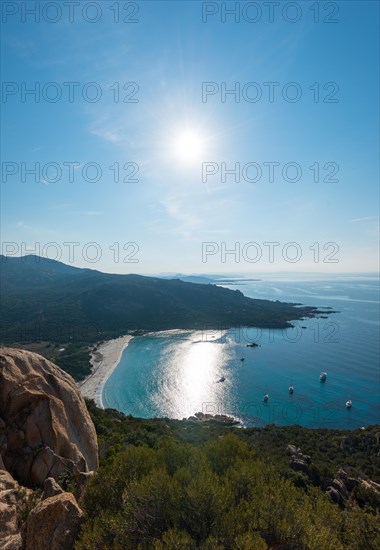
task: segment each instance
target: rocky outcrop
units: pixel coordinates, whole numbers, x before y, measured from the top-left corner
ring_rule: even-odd
[[[287,454],[291,455],[292,459],[296,459],[303,460],[304,462],[309,464],[311,461],[311,457],[308,455],[303,454],[300,448],[293,445],[289,444],[286,449]]]
[[[0,452],[6,469],[23,485],[44,487],[45,478],[52,477],[56,479],[66,475],[74,479],[96,469],[98,464],[96,432],[81,395],[73,379],[55,365],[41,356],[27,351],[8,348],[2,348],[0,352]]]
[[[288,455],[292,455],[290,456],[296,455],[301,452],[300,448],[299,448],[294,445],[290,444],[286,447],[286,451]]]
[[[197,412],[194,416],[189,417],[187,420],[195,421],[210,422],[222,424],[227,425],[236,425],[240,424],[240,421],[236,420],[234,417],[222,414],[214,414],[216,415],[201,412]]]
[[[337,504],[343,508],[345,504],[345,500],[339,492],[338,490],[333,487],[329,486],[326,491],[326,494],[330,497],[331,501]]]
[[[30,513],[27,521],[26,550],[72,550],[79,533],[80,526],[83,519],[83,513],[78,506],[75,497],[70,493],[64,493],[53,496],[41,501]]]
[[[346,505],[353,493],[355,496],[355,489],[360,488],[371,492],[380,497],[380,484],[368,479],[357,478],[349,477],[345,470],[340,469],[333,480],[329,482],[325,493],[330,497],[333,502],[338,504],[343,509]]]
[[[347,489],[343,480],[336,478],[331,482],[331,486],[337,490],[342,496],[345,499],[347,496]]]
[[[345,507],[348,495],[347,490],[345,483],[342,479],[334,478],[330,483],[326,490],[327,495],[330,497],[333,502],[339,504],[342,508]]]
[[[366,490],[372,491],[377,494],[380,495],[380,484],[373,481],[369,479],[365,480],[366,479],[360,479],[359,482],[362,488]]]
[[[289,464],[292,469],[296,471],[304,473],[308,475],[309,473],[309,466],[308,466],[311,462],[311,457],[302,453],[301,449],[295,446],[296,445],[289,444],[286,449],[287,454],[291,456]]]
[[[60,486],[54,479],[49,477],[45,480],[44,485],[44,489],[42,497],[42,501],[53,496],[64,493],[63,489]]]
[[[69,479],[79,495],[88,478],[98,466],[96,433],[84,402],[74,381],[70,376],[49,361],[34,353],[4,347],[0,353],[0,550],[72,550],[79,531],[83,515],[73,494],[63,491],[56,479]],[[22,485],[33,487],[38,486],[44,489],[42,497]]]
[[[306,474],[308,473],[308,466],[306,462],[304,460],[296,458],[293,458],[290,463],[291,468],[296,471],[302,472]]]
[[[23,502],[26,492],[22,490],[18,484],[5,469],[0,456],[0,548],[3,550],[18,550],[22,548],[22,538],[19,519],[19,515],[18,511]]]

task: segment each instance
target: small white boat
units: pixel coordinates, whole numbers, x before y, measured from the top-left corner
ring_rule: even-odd
[[[263,397],[263,401],[266,402],[269,400],[269,394],[265,394]]]
[[[327,377],[327,373],[325,372],[321,372],[320,375],[320,381],[323,382],[325,381]]]
[[[292,385],[290,385],[288,389],[289,394],[293,394],[294,392],[294,386]]]
[[[352,407],[352,403],[351,399],[348,399],[346,402],[346,408],[350,409]]]

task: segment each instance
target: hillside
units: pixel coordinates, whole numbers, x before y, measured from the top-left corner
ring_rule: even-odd
[[[290,321],[305,317],[311,317],[318,314],[317,308],[266,300],[249,299],[239,291],[227,289],[211,284],[201,284],[134,275],[108,274],[93,270],[76,268],[59,262],[33,256],[18,258],[1,256],[0,260],[1,272],[1,341],[5,343],[46,341],[51,342],[65,342],[69,340],[87,342],[114,337],[132,330],[201,329],[205,327],[221,328],[237,325],[279,328],[290,326]]]
[[[155,419],[148,420],[126,417],[114,410],[100,410],[91,402],[87,402],[98,436],[101,467],[96,476],[90,480],[80,501],[86,517],[76,548],[82,550],[93,548],[114,550],[180,548],[251,550],[277,549],[290,550],[373,550],[380,544],[380,485],[373,481],[379,481],[379,425],[356,431],[312,430],[296,426],[241,429],[225,426],[212,420],[206,421]]]

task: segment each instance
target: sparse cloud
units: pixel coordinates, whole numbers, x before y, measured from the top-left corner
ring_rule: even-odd
[[[200,222],[199,218],[196,215],[189,211],[188,205],[184,205],[182,201],[177,198],[172,196],[168,196],[163,201],[162,199],[161,204],[164,208],[168,216],[170,217],[178,223],[178,230],[182,238],[187,240],[191,238],[192,232],[199,224]]]
[[[91,134],[104,140],[116,144],[122,142],[121,130],[123,129],[116,127],[112,127],[105,125],[95,125],[90,131]]]
[[[351,222],[358,222],[367,221],[376,220],[380,217],[376,216],[368,216],[370,217],[366,217],[356,218],[349,221]]]

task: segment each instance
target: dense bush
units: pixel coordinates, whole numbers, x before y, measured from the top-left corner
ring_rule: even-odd
[[[88,346],[80,343],[68,344],[64,352],[58,355],[55,360],[56,364],[71,375],[74,379],[78,381],[82,380],[91,373],[90,355]]]
[[[287,476],[293,476],[295,472],[289,469],[289,458],[285,451],[289,443],[301,448],[303,453],[310,455],[312,459],[310,471],[316,486],[324,485],[335,476],[340,467],[345,469],[349,475],[367,477],[380,483],[380,426],[374,426],[356,430],[310,429],[295,425],[286,427],[282,426],[268,425],[263,428],[250,428],[244,429],[226,426],[216,422],[195,422],[183,420],[163,419],[140,419],[131,417],[110,409],[105,411],[96,407],[94,401],[87,401],[87,405],[95,425],[98,436],[100,457],[102,462],[111,461],[116,454],[124,449],[126,445],[140,445],[144,444],[154,448],[162,436],[169,436],[178,441],[194,444],[200,444],[216,439],[229,433],[235,433],[253,449],[258,457],[265,461],[273,463],[277,469]],[[298,483],[302,482],[298,475]]]
[[[296,483],[281,473],[281,469],[259,458],[251,446],[238,435],[227,433],[200,445],[175,441],[173,437],[158,436],[153,448],[143,444],[128,446],[105,461],[98,473],[88,484],[81,503],[87,517],[75,550],[112,550],[177,548],[250,549],[278,548],[320,550],[358,550],[380,548],[380,527],[377,516],[363,511],[355,503],[343,511],[331,503],[326,495],[318,488],[296,479]]]

